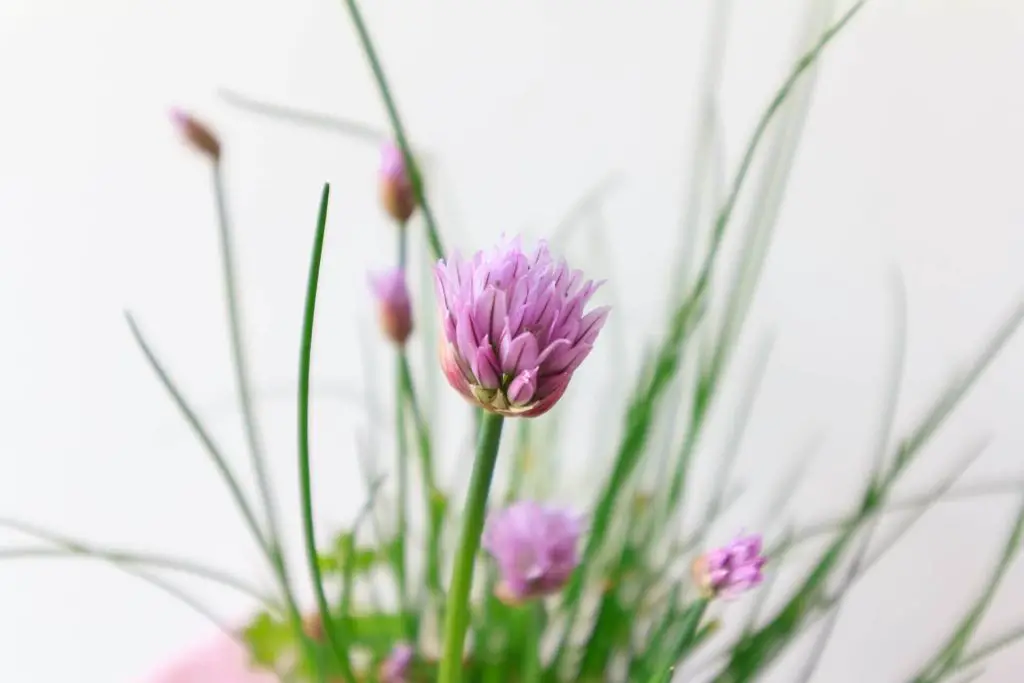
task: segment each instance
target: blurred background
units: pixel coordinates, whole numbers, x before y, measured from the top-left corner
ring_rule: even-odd
[[[317,328],[315,461],[318,513],[325,532],[350,517],[364,499],[352,452],[391,400],[390,363],[377,331],[365,271],[392,264],[395,236],[376,199],[377,147],[365,140],[274,121],[232,106],[220,89],[387,129],[384,111],[341,3],[329,0],[93,0],[3,0],[0,17],[0,516],[31,520],[100,543],[196,558],[267,584],[223,486],[132,342],[121,312],[131,309],[163,359],[242,470],[246,463],[230,370],[208,164],[182,144],[167,115],[181,105],[215,127],[222,139],[259,406],[295,560],[299,558],[293,398],[304,285],[320,184],[334,185]],[[740,456],[739,475],[749,491],[719,530],[720,537],[757,526],[778,483],[811,442],[815,457],[789,503],[803,521],[826,519],[848,506],[867,472],[894,334],[893,272],[903,273],[909,306],[906,374],[897,427],[910,425],[1024,294],[1024,5],[1016,0],[874,0],[827,52],[772,249],[728,385],[738,389],[767,338],[773,350]],[[562,229],[566,251],[608,284],[615,332],[604,337],[574,396],[560,449],[563,468],[582,467],[611,450],[613,433],[594,416],[623,401],[606,379],[637,367],[642,347],[660,330],[689,174],[712,1],[365,2],[365,12],[425,169],[446,245],[473,252],[504,234],[547,237],[596,186],[601,198]],[[0,561],[0,681],[130,683],[214,629],[204,618],[154,588],[99,564],[72,560]],[[856,587],[816,679],[838,683],[899,680],[934,647],[973,596],[998,552],[1017,498],[1005,495],[939,505]],[[719,100],[723,159],[731,174],[758,115],[793,62],[806,2],[735,0],[732,7]],[[966,482],[1024,480],[1024,338],[1016,338],[912,472],[906,495],[923,490],[979,438],[992,438]],[[1024,565],[1017,564],[980,634],[1000,632],[1024,619]],[[181,583],[230,623],[244,620],[252,604],[230,592],[186,580]],[[454,457],[469,415],[446,389],[437,408],[453,444],[445,474],[450,482],[466,466]],[[738,397],[724,397],[697,475],[707,476]],[[980,681],[1019,681],[1024,647],[1000,655]],[[788,681],[784,660],[769,680]],[[377,410],[362,403],[365,390],[376,396]],[[0,544],[24,538],[0,531]]]

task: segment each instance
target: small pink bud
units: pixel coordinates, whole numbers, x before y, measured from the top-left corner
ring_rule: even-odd
[[[204,124],[183,110],[177,109],[171,109],[171,119],[188,144],[196,150],[215,161],[219,160],[221,152],[220,142],[214,133]]]
[[[371,276],[371,286],[378,301],[380,325],[386,336],[392,341],[401,346],[405,343],[411,334],[413,327],[412,311],[410,297],[406,284],[404,271],[400,268]]]
[[[404,157],[400,148],[394,144],[389,142],[384,145],[381,151],[381,162],[379,174],[379,190],[381,203],[387,213],[401,225],[405,224],[415,212],[417,201],[411,178],[406,165]]]

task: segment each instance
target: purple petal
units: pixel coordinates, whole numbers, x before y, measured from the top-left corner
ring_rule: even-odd
[[[456,322],[456,347],[459,355],[471,363],[476,354],[476,351],[480,344],[480,341],[475,332],[469,307],[465,307],[458,312],[458,316]]]
[[[478,348],[473,358],[471,367],[479,385],[487,389],[498,389],[500,386],[500,373],[496,356],[493,348],[485,337],[485,343]]]
[[[538,348],[536,339],[532,334],[523,333],[513,339],[509,340],[508,335],[503,336],[500,345],[500,362],[501,371],[505,374],[514,376],[524,369],[533,369],[539,365],[538,356]]]
[[[581,343],[593,344],[604,325],[611,310],[609,306],[604,306],[592,310],[583,317],[576,342]]]
[[[537,386],[537,371],[525,370],[514,378],[508,387],[507,394],[508,398],[511,403],[518,406],[523,406],[529,404],[536,392]]]

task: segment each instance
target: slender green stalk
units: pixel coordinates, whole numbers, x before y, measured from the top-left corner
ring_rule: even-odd
[[[426,540],[426,588],[438,601],[438,609],[443,595],[441,580],[440,538],[443,522],[443,506],[438,504],[441,494],[437,487],[434,474],[432,446],[429,425],[419,404],[407,356],[404,352],[400,357],[400,365],[399,369],[402,400],[406,401],[411,412],[416,435],[418,457],[419,456],[424,499],[427,508],[428,530]]]
[[[253,113],[299,125],[324,129],[361,139],[372,144],[379,145],[387,139],[386,133],[362,124],[344,119],[268,102],[261,101],[231,90],[221,88],[219,92],[220,97],[228,104]]]
[[[388,115],[389,120],[399,147],[402,153],[426,227],[428,241],[435,258],[444,258],[444,249],[436,222],[426,196],[418,167],[414,160],[405,130],[401,120],[384,72],[371,38],[364,22],[356,0],[345,0],[345,4],[357,33],[363,50],[368,60]]]
[[[272,552],[268,542],[257,520],[251,504],[242,490],[237,478],[220,449],[156,356],[140,330],[131,313],[126,312],[125,317],[131,333],[146,359],[171,397],[189,425],[201,442],[227,486],[251,534],[268,560],[273,565]]]
[[[522,677],[522,683],[540,683],[542,674],[541,651],[542,636],[546,619],[544,604],[542,600],[537,600],[526,608],[530,611],[529,618],[527,640],[523,655],[524,657]]]
[[[398,587],[398,595],[400,611],[403,615],[407,612],[409,601],[409,593],[407,545],[409,514],[408,508],[409,486],[409,453],[408,436],[405,411],[406,407],[403,372],[407,363],[403,344],[398,344],[396,350],[396,364],[395,419],[398,478],[397,513],[398,523],[395,564]],[[398,266],[404,273],[406,269],[407,253],[407,231],[405,225],[398,225]]]
[[[315,595],[324,631],[341,667],[344,678],[351,683],[356,681],[345,643],[335,627],[325,593],[319,563],[319,556],[316,546],[312,501],[309,432],[309,409],[311,362],[316,298],[323,247],[329,197],[329,185],[325,184],[322,193],[310,267],[304,314],[300,357],[298,402],[298,448],[303,524],[305,547]]]
[[[131,332],[147,360],[193,431],[202,443],[225,482],[252,535],[271,567],[275,569],[280,581],[281,575],[280,569],[283,565],[280,554],[275,552],[264,535],[247,498],[218,446],[150,348],[130,313],[126,312],[125,316]],[[299,641],[307,653],[312,653],[312,646],[305,633],[297,605],[286,583],[282,583],[289,621]]]
[[[231,346],[232,361],[247,444],[257,481],[260,497],[265,508],[267,541],[272,552],[279,553],[279,535],[276,509],[270,485],[262,439],[258,429],[250,386],[250,373],[244,341],[242,314],[238,293],[238,279],[236,271],[231,224],[227,207],[223,168],[219,160],[212,165],[212,177],[217,209],[222,270]],[[286,573],[282,573],[282,581],[286,580]]]
[[[271,610],[280,610],[280,606],[270,597],[240,579],[220,570],[186,560],[161,555],[87,546],[77,543],[56,543],[57,547],[7,547],[0,549],[0,560],[17,559],[76,557],[92,559],[109,563],[134,575],[138,575],[138,568],[148,567],[167,570],[203,579],[232,589],[257,601],[261,606]]]
[[[238,293],[238,278],[235,265],[235,253],[230,216],[227,205],[223,166],[218,156],[212,167],[212,179],[217,211],[222,271],[231,345],[232,362],[246,440],[265,516],[265,538],[271,566],[276,575],[287,604],[293,628],[298,628],[296,636],[305,642],[305,633],[301,626],[298,604],[292,588],[281,542],[277,510],[267,469],[267,461],[252,400],[251,375],[244,342],[243,319]]]
[[[447,604],[443,648],[438,679],[438,683],[458,683],[461,673],[463,645],[470,618],[469,601],[476,557],[481,541],[489,492],[498,453],[504,419],[500,414],[487,413],[482,418],[476,455],[463,514],[463,523],[460,544],[455,559]]]
[[[149,561],[153,558],[145,558],[126,555],[118,555],[65,547],[34,547],[30,548],[0,548],[0,561],[11,560],[48,558],[63,559],[71,558],[106,562],[119,571],[145,582],[163,591],[192,609],[208,620],[227,636],[239,641],[238,631],[232,628],[200,602],[178,587],[158,576],[143,571],[139,566],[149,564],[160,564]],[[242,590],[237,586],[231,585],[237,589]],[[257,594],[252,596],[261,599]]]

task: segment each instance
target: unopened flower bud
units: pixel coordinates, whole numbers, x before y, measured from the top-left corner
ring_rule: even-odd
[[[503,601],[513,604],[555,593],[563,587],[579,564],[578,543],[581,532],[580,520],[567,510],[542,506],[532,502],[521,501],[492,516],[488,523],[483,539],[483,547],[496,559],[501,579],[495,594]]]
[[[405,275],[403,269],[396,269],[377,274],[371,276],[371,286],[378,301],[381,328],[389,339],[399,345],[403,345],[409,337],[413,328],[412,308],[409,294],[406,284]]]
[[[171,119],[188,144],[196,150],[215,161],[220,158],[221,148],[219,140],[213,132],[204,124],[185,111],[174,108],[171,112]]]
[[[391,651],[380,667],[379,676],[381,683],[406,683],[415,654],[413,647],[406,643],[398,643]]]
[[[762,554],[762,540],[758,534],[737,538],[727,545],[707,552],[695,561],[693,567],[694,581],[707,598],[722,597],[727,599],[735,597],[759,585],[763,580],[762,569],[767,560]]]
[[[401,149],[393,143],[387,142],[382,148],[378,183],[381,203],[386,212],[402,226],[410,219],[416,208],[417,200],[411,176]]]

